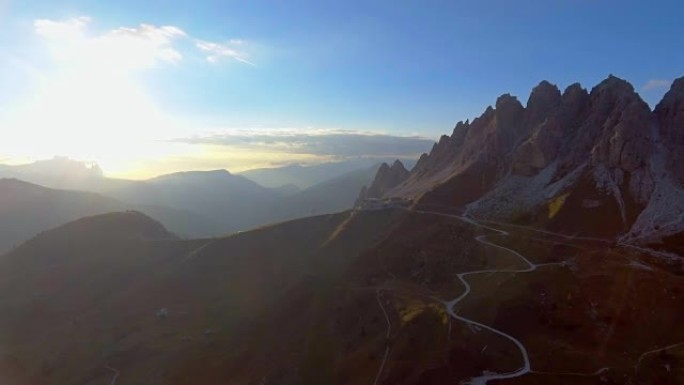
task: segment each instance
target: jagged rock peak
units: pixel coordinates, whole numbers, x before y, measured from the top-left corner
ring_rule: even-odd
[[[516,97],[508,93],[505,93],[498,97],[495,106],[496,110],[511,108],[523,108],[522,104],[519,101]]]
[[[552,101],[559,102],[561,97],[561,93],[559,89],[556,85],[549,82],[543,79],[538,85],[534,87],[531,93],[527,103],[527,108],[530,108],[530,106],[539,103],[547,103],[548,101]]]
[[[674,80],[671,86],[671,90],[669,91],[673,91],[677,92],[680,96],[684,95],[684,76]]]
[[[440,138],[438,144],[437,142],[437,147],[441,147],[444,143],[448,142],[450,138],[448,135],[442,135]]]
[[[576,98],[579,96],[585,97],[589,95],[588,91],[584,88],[582,86],[580,83],[574,83],[570,85],[569,85],[564,91],[562,95],[563,100],[569,99]]]
[[[429,157],[428,153],[422,153],[418,160],[417,161],[413,169],[415,171],[424,170],[427,165],[429,162]]]
[[[408,178],[409,172],[405,167],[401,161],[397,159],[391,166],[384,162],[380,167],[370,187],[362,189],[359,198],[361,199],[376,198],[380,198],[388,191]]]
[[[566,126],[576,119],[589,101],[589,92],[578,83],[574,83],[566,88],[563,93],[561,103],[563,111],[562,122]]]
[[[456,125],[452,133],[451,140],[451,144],[454,148],[458,147],[462,145],[469,130],[470,126],[469,119],[465,122],[459,121]]]
[[[498,119],[503,119],[507,120],[514,119],[521,115],[524,111],[524,108],[517,98],[507,93],[502,95],[498,98],[495,105],[496,109],[496,114]]]
[[[670,89],[656,107],[654,113],[659,123],[660,135],[665,146],[669,149],[668,160],[668,167],[677,181],[678,185],[684,186],[684,144],[684,76],[674,81]]]
[[[533,125],[539,124],[543,121],[560,105],[562,96],[560,91],[557,86],[545,80],[534,87],[527,102],[526,112],[528,124]]]
[[[418,164],[427,160],[429,157],[428,153],[422,153],[417,162],[417,164]]]
[[[677,79],[673,82],[669,91],[664,95],[663,99],[659,102],[654,111],[662,125],[670,125],[675,123],[675,119],[679,116],[683,121],[678,123],[684,123],[684,77]],[[676,127],[680,130],[684,130],[684,127]]]
[[[383,162],[380,166],[378,170],[378,173],[384,173],[388,171],[389,171],[390,167],[386,162]]]
[[[408,174],[408,171],[403,164],[398,158],[397,160],[395,160],[390,168],[391,171],[394,172],[407,172]]]
[[[651,114],[651,109],[645,101],[635,91],[634,87],[627,81],[611,75],[593,88],[590,94],[590,102],[593,110],[597,117],[605,117],[605,114],[613,113],[615,118],[625,119],[629,115],[633,125],[635,120],[642,120],[644,127],[647,126],[646,121]]]
[[[682,78],[675,79],[672,84],[669,91],[665,94],[663,98],[656,107],[655,111],[664,110],[662,109],[667,108],[675,103],[684,101],[684,77],[680,77]]]
[[[521,129],[523,128],[523,124],[525,109],[516,97],[509,94],[504,94],[497,99],[496,106],[496,129],[501,136],[502,141],[505,145],[507,147],[511,146],[521,134]]]
[[[388,191],[386,195],[413,199],[420,203],[433,203],[465,208],[477,215],[517,219],[526,209],[535,213],[535,220],[545,221],[573,231],[603,232],[617,234],[625,232],[639,220],[639,232],[648,223],[670,223],[681,222],[680,214],[684,209],[680,192],[684,185],[684,115],[684,78],[676,79],[654,112],[626,80],[611,75],[588,91],[578,83],[570,85],[561,93],[558,87],[547,81],[540,82],[532,91],[525,107],[511,94],[502,95],[478,117],[471,122],[457,122],[450,137],[443,136],[429,155],[423,155],[407,180]],[[574,201],[564,203],[565,217],[551,217],[547,212],[548,198],[562,193],[572,194]],[[606,222],[592,229],[586,229],[600,211]],[[683,208],[668,217],[670,207]],[[643,215],[645,206],[649,211]]]
[[[485,110],[479,117],[477,117],[470,123],[470,127],[476,127],[482,125],[483,123],[488,121],[492,119],[496,116],[496,113],[493,107],[490,104]]]
[[[431,157],[436,156],[440,156],[448,152],[450,147],[451,139],[448,135],[442,135],[437,143],[434,144],[430,154]]]
[[[604,80],[592,89],[591,93],[592,95],[604,92],[610,92],[615,94],[619,94],[630,95],[635,93],[633,85],[627,81],[623,79],[617,77],[611,74]]]
[[[459,121],[454,128],[452,133],[452,137],[459,135],[457,134],[467,129],[469,125],[469,121],[463,122],[464,121]]]

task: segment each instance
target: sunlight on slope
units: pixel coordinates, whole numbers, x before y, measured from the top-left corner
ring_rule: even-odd
[[[563,206],[567,197],[571,194],[567,193],[562,195],[555,198],[548,203],[548,218],[551,219],[555,217]]]
[[[435,312],[439,318],[441,323],[445,325],[449,322],[449,315],[445,312],[444,307],[436,303],[425,303],[410,299],[404,299],[399,301],[397,311],[403,324],[409,323],[417,317],[426,312]]]
[[[341,223],[340,223],[323,245],[323,247],[327,245],[336,239],[347,227],[347,226],[352,220],[355,216],[356,212],[352,211],[354,212],[351,212],[347,219],[346,219]]]

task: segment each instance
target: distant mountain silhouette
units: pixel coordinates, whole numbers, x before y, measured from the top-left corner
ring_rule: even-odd
[[[240,230],[244,230],[269,222],[271,208],[282,196],[275,191],[265,188],[241,176],[232,174],[225,170],[211,171],[183,172],[160,176],[149,180],[126,184],[110,189],[104,193],[123,201],[145,205],[156,204],[193,212],[213,220],[218,225],[211,233],[202,235],[218,235]]]
[[[0,253],[4,252],[41,232],[85,216],[89,216],[116,211],[135,209],[141,210],[163,222],[179,234],[186,235],[189,230],[202,232],[214,227],[210,221],[195,214],[157,205],[141,205],[126,203],[94,193],[51,189],[14,179],[0,179]]]
[[[4,251],[32,237],[40,232],[84,216],[99,214],[121,209],[122,204],[115,200],[92,193],[64,191],[49,189],[13,179],[0,179],[0,251]]]
[[[361,159],[326,163],[315,165],[299,165],[297,164],[279,167],[255,169],[242,172],[240,174],[266,187],[275,188],[279,187],[283,185],[292,184],[302,189],[305,189],[341,176],[348,173],[369,168],[386,161],[392,161],[392,159],[385,159],[365,158]],[[416,160],[404,160],[410,168],[412,167]]]
[[[104,178],[101,170],[98,165],[77,161],[63,157],[56,157],[52,159],[37,161],[32,163],[21,165],[0,165],[0,178],[14,178],[51,188],[60,189],[74,189],[89,190],[91,186],[99,184]]]
[[[379,165],[373,165],[338,174],[340,170],[354,167],[362,162],[304,167],[291,167],[269,170],[270,174],[277,174],[286,179],[292,170],[297,169],[311,181],[323,178],[323,182],[301,189],[293,185],[274,188],[263,187],[242,175],[233,174],[225,170],[180,172],[140,181],[105,178],[97,167],[63,158],[56,158],[22,166],[0,166],[0,175],[9,175],[64,188],[91,191],[124,203],[112,206],[116,209],[138,209],[159,220],[175,232],[184,236],[217,236],[282,221],[311,215],[335,212],[352,208],[360,187],[371,182]],[[105,211],[88,212],[84,216]],[[54,225],[64,222],[47,221]],[[50,227],[37,226],[42,230]],[[70,215],[69,220],[78,218]]]
[[[361,187],[370,183],[373,179],[380,165],[377,164],[370,167],[349,172],[313,186],[287,197],[281,207],[282,219],[293,219],[298,217],[328,213],[347,210],[353,207],[356,199],[356,195]]]

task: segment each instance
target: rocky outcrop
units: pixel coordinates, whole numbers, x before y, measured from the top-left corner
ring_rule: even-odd
[[[674,81],[670,90],[656,107],[654,111],[658,123],[660,136],[664,145],[667,149],[667,168],[673,175],[676,180],[680,182],[684,181],[684,77]]]
[[[386,163],[383,163],[378,170],[376,175],[372,183],[369,187],[364,186],[361,191],[358,199],[380,198],[388,191],[399,184],[406,180],[410,172],[405,167],[401,161],[397,160],[391,166]]]
[[[525,124],[530,127],[534,127],[542,123],[549,118],[562,102],[562,96],[560,91],[557,86],[552,84],[547,81],[542,81],[532,90],[525,109]]]
[[[684,231],[684,77],[674,81],[671,88],[654,110],[657,128],[653,130],[656,134],[652,159],[653,183],[653,191],[644,210],[640,213],[629,233],[622,238],[622,242],[651,243],[658,243],[662,240],[680,239]]]
[[[670,202],[664,196],[679,196],[676,192],[684,183],[684,101],[684,80],[679,79],[653,112],[627,81],[611,75],[588,92],[577,83],[567,87],[562,94],[554,84],[542,80],[532,91],[524,108],[514,96],[504,94],[477,119],[456,124],[451,136],[442,136],[429,154],[424,154],[404,182],[384,193],[385,197],[411,198],[421,204],[437,204],[461,207],[478,216],[504,220],[517,220],[563,231],[597,233],[607,236],[634,233],[634,227],[655,198]],[[651,224],[663,221],[665,217],[652,214],[647,222]],[[670,216],[668,222],[684,228],[684,224]],[[669,178],[666,183],[661,176],[666,174]],[[657,226],[651,225],[647,228],[652,232]],[[586,226],[591,219],[596,226]]]

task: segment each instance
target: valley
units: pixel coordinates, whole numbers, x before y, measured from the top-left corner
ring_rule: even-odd
[[[3,180],[7,227],[18,220],[40,219],[39,234],[0,257],[0,343],[0,380],[11,385],[65,384],[234,384],[239,385],[350,384],[396,385],[441,384],[678,384],[684,382],[684,291],[681,249],[681,180],[675,161],[678,136],[665,143],[682,111],[684,81],[676,80],[662,101],[652,112],[627,81],[611,76],[590,91],[573,84],[563,93],[547,81],[537,85],[525,106],[506,93],[473,122],[457,123],[452,136],[444,136],[410,171],[400,161],[346,173],[297,192],[294,188],[269,189],[224,170],[170,174],[139,183],[95,178],[97,185],[125,201],[141,205],[141,211],[122,211],[122,203],[99,194],[49,189],[16,180]],[[209,233],[189,238],[145,213],[152,204],[222,222]],[[295,166],[281,176],[304,181],[302,169]],[[181,216],[175,218],[188,228],[201,228]],[[273,170],[259,170],[257,176],[274,178]],[[639,130],[646,122],[659,129]],[[332,213],[316,215],[318,206]]]
[[[362,187],[371,182],[380,165],[370,160],[363,162],[334,163],[307,167],[285,167],[269,169],[265,176],[256,178],[266,184],[292,181],[302,183],[302,178],[312,184],[301,189],[294,185],[271,188],[264,187],[242,176],[223,170],[176,173],[142,181],[106,178],[97,166],[64,158],[56,158],[17,166],[0,165],[0,254],[8,251],[41,232],[85,216],[125,210],[137,210],[161,222],[171,231],[183,238],[214,237],[286,220],[346,210],[352,207]],[[297,175],[290,175],[294,169]]]
[[[0,0],[0,233],[0,385],[684,385],[684,51],[682,47],[684,2],[675,0],[633,1],[266,1]]]
[[[347,212],[298,220],[217,239],[187,241],[170,239],[145,220],[127,216],[86,219],[35,239],[0,260],[0,308],[7,316],[1,322],[4,370],[0,374],[19,373],[24,383],[149,383],[182,384],[188,381],[281,384],[315,383],[424,384],[452,383],[491,384],[605,383],[614,384],[653,382],[675,384],[682,380],[684,365],[684,335],[677,326],[684,318],[684,311],[677,305],[682,299],[682,266],[626,248],[610,248],[604,241],[483,222],[466,216],[436,211],[391,209]],[[123,219],[139,223],[110,241],[104,226],[116,226]],[[110,251],[86,258],[93,247]]]

